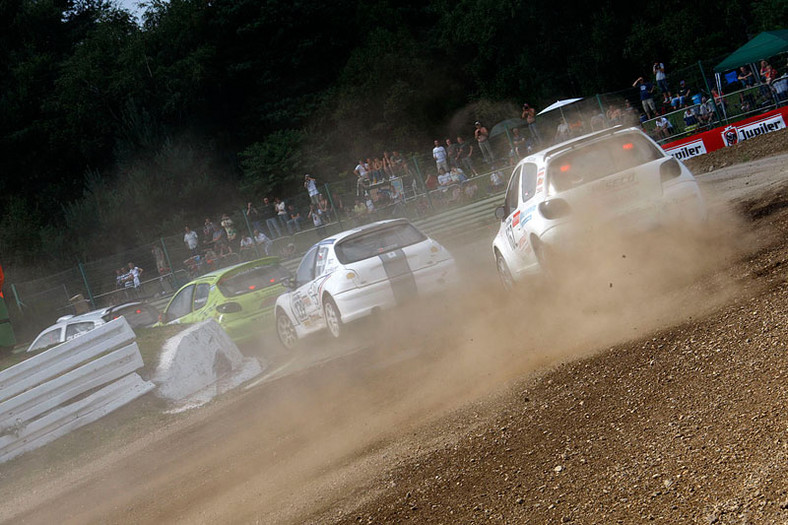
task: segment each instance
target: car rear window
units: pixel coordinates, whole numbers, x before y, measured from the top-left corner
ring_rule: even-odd
[[[158,321],[158,310],[148,305],[129,305],[115,310],[110,314],[104,317],[104,320],[108,322],[121,316],[124,317],[131,328],[136,328],[144,326],[150,326],[154,324]]]
[[[557,191],[564,191],[584,184],[664,157],[661,151],[644,137],[634,134],[630,134],[622,136],[616,136],[571,150],[549,161],[548,174],[550,185]]]
[[[335,248],[336,255],[340,263],[345,264],[351,263],[372,257],[424,241],[427,237],[410,223],[396,223],[387,227],[351,236],[339,242]]]
[[[243,272],[234,274],[219,281],[217,286],[222,294],[226,297],[233,297],[242,295],[272,286],[289,278],[289,274],[286,269],[278,265],[264,265],[245,270]]]

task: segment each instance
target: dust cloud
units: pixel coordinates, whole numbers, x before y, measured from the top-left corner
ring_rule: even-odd
[[[337,351],[340,357],[260,385],[196,412],[188,422],[162,432],[134,453],[107,459],[100,470],[52,493],[29,514],[11,514],[15,521],[103,522],[174,523],[258,522],[265,523],[330,523],[339,519],[338,509],[353,509],[381,491],[394,490],[380,474],[440,447],[473,428],[486,399],[499,394],[531,375],[714,309],[734,293],[736,284],[720,270],[754,241],[730,211],[718,205],[711,210],[708,226],[699,231],[674,231],[627,237],[611,233],[592,240],[589,249],[573,257],[554,280],[525,283],[511,294],[505,294],[497,279],[490,242],[494,232],[446,243],[460,266],[464,286],[447,294],[383,313],[352,328],[348,338],[336,342],[321,338],[308,339],[290,360],[309,353]],[[445,414],[468,412],[458,427],[446,428]],[[348,345],[360,349],[348,355]]]

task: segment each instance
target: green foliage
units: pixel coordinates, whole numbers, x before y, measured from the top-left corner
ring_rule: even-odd
[[[469,133],[474,119],[490,123],[516,115],[522,101],[539,107],[557,98],[628,89],[635,77],[649,74],[654,60],[665,61],[669,73],[696,66],[697,60],[726,54],[761,30],[776,29],[788,16],[785,0],[732,0],[723,4],[666,0],[656,9],[633,9],[630,1],[606,0],[584,7],[541,0],[526,3],[509,0],[438,0],[427,3],[408,0],[309,2],[302,0],[150,0],[141,25],[106,0],[14,0],[0,3],[0,153],[3,175],[0,179],[0,247],[4,260],[47,261],[51,252],[88,259],[183,229],[182,223],[237,207],[241,196],[254,199],[273,192],[285,195],[302,191],[301,180],[308,171],[326,183],[348,174],[358,157],[378,156],[385,150],[428,151],[433,138]]]
[[[241,190],[246,195],[268,195],[275,191],[280,191],[289,185],[292,187],[299,180],[303,180],[303,176],[307,168],[301,152],[304,139],[303,132],[296,130],[279,130],[266,137],[263,141],[252,144],[240,153],[243,175]]]

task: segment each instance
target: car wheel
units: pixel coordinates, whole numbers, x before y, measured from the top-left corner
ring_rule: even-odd
[[[499,276],[503,287],[506,292],[510,292],[514,289],[515,283],[508,266],[505,260],[501,254],[497,252],[496,259],[496,264]]]
[[[298,344],[298,335],[292,322],[285,312],[279,311],[276,316],[276,328],[278,337],[282,345],[288,350],[294,350]]]
[[[341,319],[341,315],[338,308],[332,299],[327,297],[324,302],[324,315],[327,327],[329,331],[334,338],[339,338],[343,332],[343,324]]]

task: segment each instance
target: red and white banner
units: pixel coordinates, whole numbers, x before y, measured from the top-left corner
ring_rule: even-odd
[[[739,121],[734,124],[719,127],[669,143],[663,145],[663,149],[679,160],[683,160],[708,153],[724,147],[731,146],[757,136],[786,128],[786,120],[788,120],[788,105],[775,110]]]

